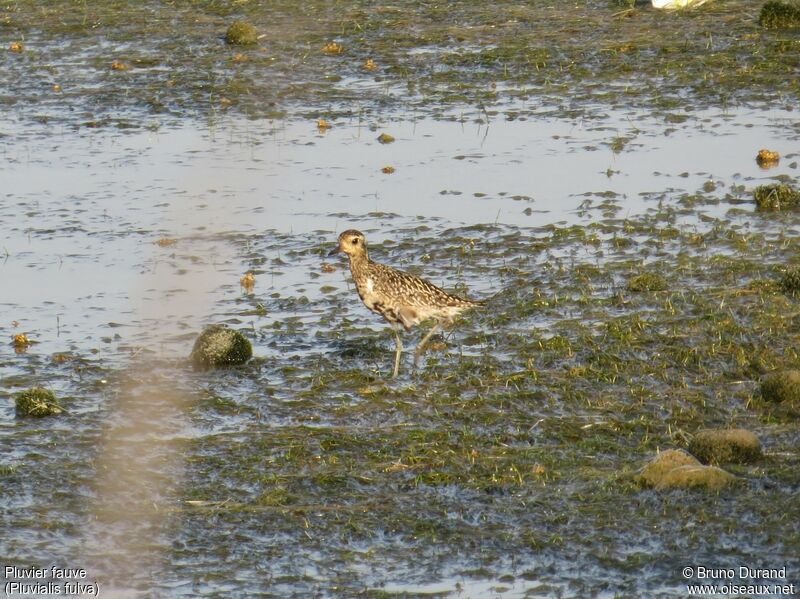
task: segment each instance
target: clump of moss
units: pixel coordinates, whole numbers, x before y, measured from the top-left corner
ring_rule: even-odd
[[[776,29],[795,28],[800,27],[800,6],[793,3],[783,2],[776,0],[771,0],[763,5],[759,18],[759,24],[765,28]]]
[[[791,268],[785,272],[779,283],[781,291],[790,295],[800,295],[800,268]]]
[[[712,466],[704,466],[694,457],[681,450],[668,450],[658,454],[654,459],[643,468],[638,478],[639,482],[644,485],[659,490],[678,488],[702,487],[708,490],[717,491],[735,481],[735,476],[719,468]]]
[[[687,449],[702,462],[708,464],[737,463],[737,464],[753,462],[761,458],[762,454],[760,441],[754,433],[743,429],[718,429],[714,430],[703,430],[696,433]]]
[[[640,481],[647,486],[655,487],[664,476],[666,472],[682,466],[699,466],[700,462],[696,458],[682,450],[669,449],[660,453],[642,469],[638,477]]]
[[[16,415],[19,417],[43,417],[53,415],[61,414],[64,410],[58,403],[56,398],[53,392],[47,389],[39,387],[35,387],[21,392],[17,394],[15,399]]]
[[[258,34],[256,28],[250,23],[243,21],[234,21],[228,28],[225,37],[226,44],[240,46],[253,45],[257,43],[258,39]]]
[[[194,344],[190,359],[196,369],[206,369],[243,364],[252,357],[252,346],[249,340],[241,333],[221,325],[212,325],[203,331]]]
[[[777,211],[800,207],[800,193],[791,186],[784,184],[771,184],[756,187],[754,191],[754,198],[758,209],[764,211]]]
[[[273,507],[284,506],[291,503],[295,499],[284,486],[275,486],[264,491],[255,501],[256,505]]]
[[[628,282],[627,289],[632,292],[661,291],[666,290],[668,286],[665,278],[657,273],[648,272],[632,277]]]
[[[764,401],[775,403],[794,405],[800,406],[800,371],[796,370],[788,370],[771,373],[764,378],[761,384],[761,394]]]
[[[717,491],[734,482],[736,478],[734,475],[720,468],[713,466],[682,466],[674,469],[666,473],[656,486],[656,489],[686,488],[701,487],[711,491]]]
[[[378,137],[377,140],[382,144],[389,144],[394,142],[395,141],[395,137],[389,134],[385,133],[381,133]]]

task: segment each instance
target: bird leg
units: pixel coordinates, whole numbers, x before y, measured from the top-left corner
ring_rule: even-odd
[[[426,344],[430,339],[441,327],[441,322],[437,322],[431,329],[423,338],[419,343],[415,351],[414,364],[415,369],[419,358],[424,351]]]
[[[392,378],[396,378],[399,371],[400,361],[402,350],[402,342],[399,330],[393,327],[393,330],[395,334],[396,344],[396,353]]]

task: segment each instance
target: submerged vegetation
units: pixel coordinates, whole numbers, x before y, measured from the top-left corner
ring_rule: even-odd
[[[247,592],[265,588],[282,595],[315,588],[346,597],[365,587],[378,591],[385,580],[495,579],[524,575],[555,587],[565,582],[587,594],[598,584],[640,597],[648,586],[619,574],[644,569],[666,578],[691,555],[714,551],[722,567],[738,562],[739,552],[720,552],[720,543],[790,561],[800,538],[785,522],[799,520],[797,453],[798,299],[783,292],[776,279],[797,259],[798,240],[772,219],[751,219],[754,212],[705,220],[704,226],[680,227],[678,206],[657,202],[641,215],[613,216],[606,197],[585,225],[519,227],[497,224],[446,228],[386,216],[396,231],[371,249],[376,259],[414,269],[449,288],[467,284],[466,294],[490,298],[486,309],[468,315],[425,356],[418,372],[390,380],[385,356],[394,339],[353,297],[341,270],[320,267],[335,231],[301,235],[275,231],[251,239],[229,238],[248,259],[230,270],[234,288],[242,271],[277,260],[311,276],[304,295],[289,286],[223,300],[230,322],[247,321],[260,358],[238,368],[191,373],[153,358],[134,382],[146,389],[155,375],[187,389],[192,398],[186,417],[193,432],[181,442],[181,485],[157,509],[170,512],[170,543],[164,550],[170,585],[195,578],[201,563],[222,579],[237,571]],[[77,377],[80,393],[105,406],[104,393],[92,390],[100,375],[78,356],[67,362],[46,361],[36,376]],[[54,486],[47,475],[57,465],[47,462],[24,476],[13,470],[1,476],[11,493],[45,493]],[[17,513],[8,520],[7,550],[32,558],[44,550],[27,542],[25,517]],[[103,429],[104,410],[88,410],[83,399],[81,409],[57,419],[76,431]],[[66,459],[61,451],[56,462],[80,482],[95,476],[83,450]],[[670,284],[656,292],[630,293],[631,272],[659,273]],[[347,577],[306,579],[304,572],[334,563]],[[247,578],[266,555],[282,579]],[[88,491],[78,483],[62,492],[81,505]],[[750,434],[724,432],[739,427],[756,433],[767,457],[760,459]],[[730,195],[732,208],[750,201],[742,185]],[[711,196],[694,196],[689,213],[701,214]],[[54,528],[75,514],[55,510],[47,515]],[[687,447],[717,468],[669,451]],[[116,564],[118,576],[144,581],[141,573]],[[638,546],[635,564],[608,563],[609,555],[621,560]],[[82,444],[85,432],[61,440],[64,448]],[[709,441],[705,429],[723,429],[723,438]],[[641,469],[659,451],[658,465]],[[385,563],[402,564],[402,570],[386,571]],[[704,534],[692,532],[701,520]]]
[[[790,404],[800,407],[800,371],[796,370],[788,370],[772,373],[765,377],[761,385],[761,394],[764,400],[768,402]]]
[[[800,28],[800,4],[796,2],[786,2],[778,0],[770,0],[762,6],[759,17],[759,24],[766,28],[779,29]]]
[[[54,393],[51,390],[40,387],[35,387],[18,393],[15,399],[16,415],[19,417],[42,417],[61,414],[64,410],[59,404]]]
[[[488,285],[496,292],[485,311],[469,315],[415,374],[390,382],[385,357],[392,334],[369,326],[371,319],[344,286],[321,299],[321,327],[295,322],[290,332],[297,340],[313,331],[317,344],[309,356],[260,373],[257,392],[244,397],[227,389],[230,380],[211,387],[208,418],[235,412],[268,414],[273,427],[252,423],[236,434],[207,435],[193,443],[188,518],[196,526],[212,512],[222,530],[235,525],[240,534],[258,536],[261,513],[282,515],[268,530],[297,539],[297,521],[316,539],[347,538],[347,544],[324,549],[330,558],[368,564],[423,551],[428,578],[451,563],[446,555],[489,537],[492,548],[456,566],[456,573],[482,567],[489,577],[520,574],[500,557],[513,552],[521,561],[564,560],[579,546],[602,542],[605,552],[620,556],[642,540],[637,534],[686,517],[676,535],[701,516],[707,535],[688,535],[678,553],[639,554],[636,567],[654,568],[666,575],[685,555],[718,547],[718,535],[741,542],[742,520],[772,529],[776,512],[800,518],[794,497],[797,431],[774,423],[793,421],[761,408],[758,389],[762,372],[800,365],[794,338],[800,306],[770,280],[798,248],[796,239],[773,229],[745,230],[723,218],[703,232],[670,228],[675,212],[655,208],[644,217],[606,218],[586,226],[523,228],[489,225],[399,235],[372,253],[389,263],[424,249],[438,260],[424,263],[426,272],[454,263],[477,297]],[[618,293],[642,255],[648,256],[648,270],[676,282],[656,293]],[[797,538],[755,543],[751,551],[787,556]],[[656,451],[687,447],[712,465],[705,466],[691,456],[664,451],[654,465],[638,470]],[[759,460],[760,441],[739,427],[755,430],[769,450],[793,456]],[[303,309],[287,298],[267,307],[272,314]],[[279,328],[265,324],[258,332],[259,344],[270,344]],[[767,479],[773,483],[768,510],[761,494]],[[225,542],[222,531],[208,539],[209,550]],[[529,573],[555,583],[542,565]],[[635,243],[621,246],[614,241],[624,232]],[[320,245],[321,252],[334,237],[332,231]],[[663,542],[645,534],[645,543]],[[596,565],[594,556],[580,562]]]
[[[666,290],[668,287],[667,283],[663,276],[657,273],[642,273],[631,278],[628,282],[628,290],[634,292],[659,291]]]
[[[783,292],[793,296],[800,296],[800,268],[796,267],[791,267],[782,276],[779,283],[780,287]]]
[[[800,207],[800,192],[790,185],[786,184],[772,184],[759,186],[754,191],[754,196],[758,209],[764,211],[777,211],[791,209],[795,209]]]

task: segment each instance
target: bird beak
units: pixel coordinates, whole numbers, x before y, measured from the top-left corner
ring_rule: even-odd
[[[329,257],[334,255],[342,251],[341,246],[340,244],[336,244],[338,245],[327,254]]]

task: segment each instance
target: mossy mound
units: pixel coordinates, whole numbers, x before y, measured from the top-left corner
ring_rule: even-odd
[[[785,272],[779,283],[781,291],[790,295],[800,295],[800,268],[791,268]]]
[[[212,325],[204,330],[197,339],[189,358],[196,369],[208,369],[242,364],[248,361],[252,356],[252,346],[249,340],[241,333],[221,325]]]
[[[721,469],[711,466],[704,466],[693,456],[681,450],[667,450],[660,453],[642,469],[638,477],[639,484],[659,490],[675,488],[703,487],[709,490],[716,491],[731,483],[735,480],[735,476]]]
[[[792,186],[783,184],[772,184],[755,187],[754,193],[754,198],[758,209],[764,211],[777,211],[796,208],[800,207],[800,192],[794,189]]]
[[[678,488],[688,488],[701,487],[711,491],[717,491],[734,482],[736,478],[733,474],[714,466],[697,466],[685,465],[666,472],[654,488],[660,490]]]
[[[794,405],[800,407],[800,371],[796,370],[787,370],[768,374],[763,380],[761,384],[761,394],[764,401],[768,402]]]
[[[253,45],[257,43],[258,39],[258,33],[254,25],[244,21],[236,21],[231,24],[226,31],[225,40],[227,44],[241,46]]]
[[[697,432],[689,445],[688,450],[702,462],[706,464],[713,464],[734,463],[738,464],[756,461],[762,457],[761,445],[757,436],[753,433],[744,429],[716,429],[712,430],[704,430]]]
[[[765,28],[776,29],[796,28],[800,27],[800,5],[791,3],[772,0],[763,4],[759,17],[759,24]]]
[[[61,414],[64,410],[58,403],[56,398],[53,392],[47,389],[39,387],[35,387],[21,392],[17,394],[15,399],[16,415],[19,417],[43,417],[53,415]]]
[[[700,462],[693,456],[682,450],[669,449],[661,452],[642,469],[638,477],[639,482],[649,487],[656,487],[663,478],[667,472],[682,466],[701,466]]]
[[[627,289],[632,292],[662,291],[667,289],[668,287],[666,279],[658,273],[647,272],[633,277],[628,282]]]

